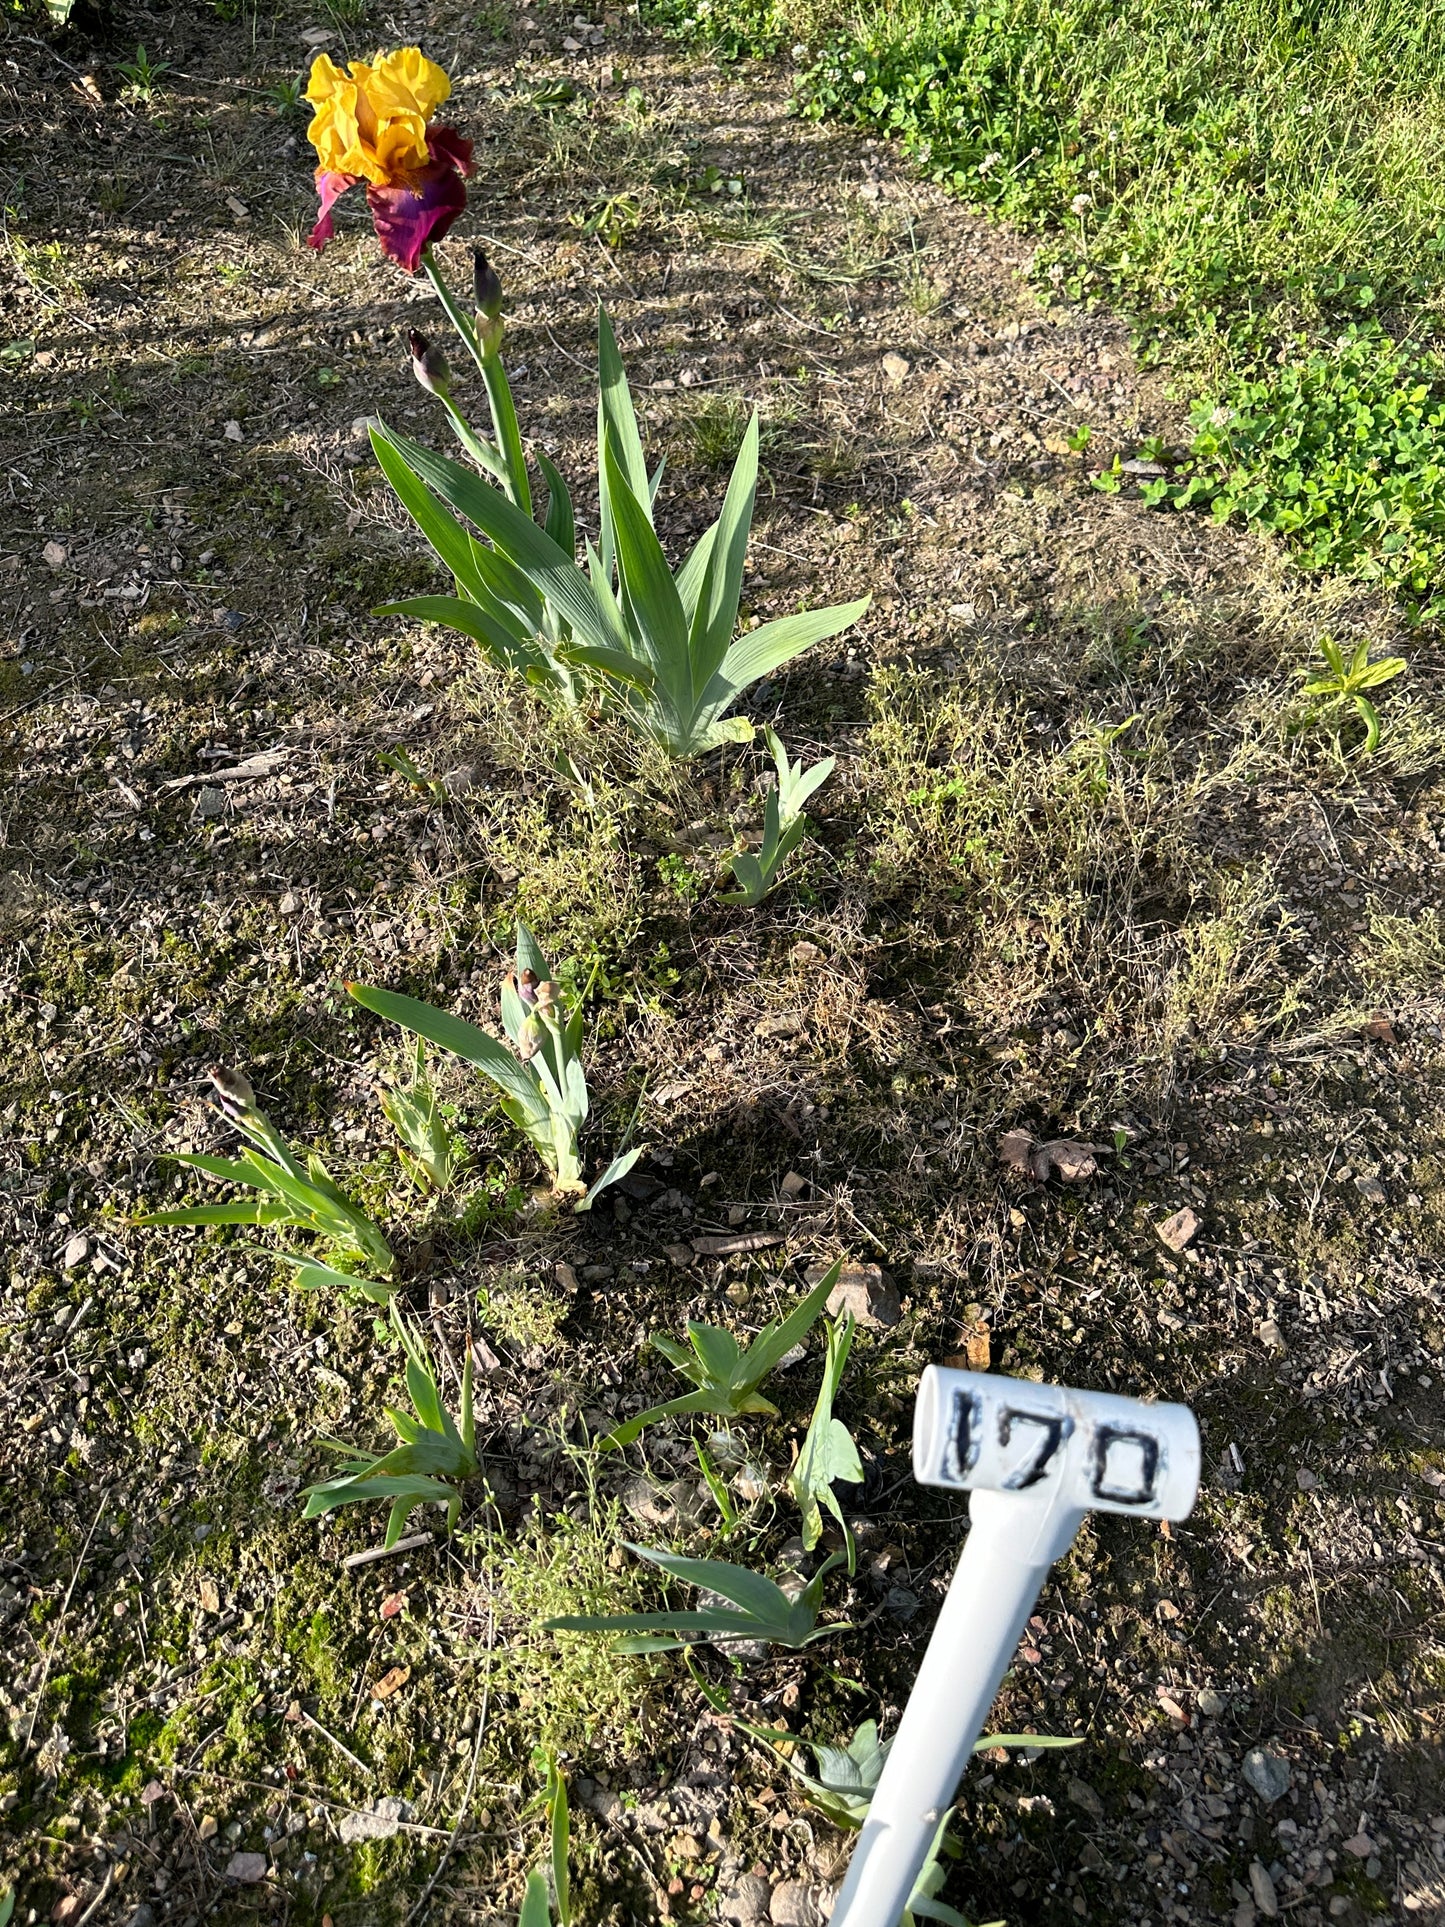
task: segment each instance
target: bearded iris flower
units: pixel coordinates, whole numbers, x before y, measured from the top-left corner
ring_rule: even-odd
[[[324,53],[315,57],[305,96],[315,111],[307,134],[318,155],[316,181],[321,211],[307,244],[319,251],[333,235],[332,206],[347,189],[363,183],[381,250],[409,273],[415,273],[427,249],[442,237],[466,204],[465,179],[472,173],[472,143],[447,126],[433,124],[432,116],[451,91],[448,76],[414,46],[380,56],[373,62],[351,61],[344,72]]]

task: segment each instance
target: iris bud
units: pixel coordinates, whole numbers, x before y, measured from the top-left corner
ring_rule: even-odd
[[[478,341],[484,355],[491,356],[500,352],[505,329],[501,316],[503,292],[500,278],[481,250],[474,250],[474,298],[476,305],[476,329]]]
[[[207,1074],[216,1092],[221,1109],[230,1118],[242,1117],[255,1110],[255,1095],[251,1083],[241,1071],[216,1064],[208,1067]]]
[[[445,397],[449,394],[450,368],[443,350],[417,331],[410,331],[409,338],[413,374],[427,392]]]
[[[474,251],[474,299],[477,309],[489,319],[496,319],[500,314],[503,297],[502,285],[499,277],[482,250],[478,249]]]

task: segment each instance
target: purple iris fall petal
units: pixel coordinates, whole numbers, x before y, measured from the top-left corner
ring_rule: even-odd
[[[317,169],[316,184],[319,201],[318,217],[312,232],[307,238],[307,245],[319,252],[333,236],[334,232],[331,210],[336,200],[352,186],[356,184],[356,177],[332,171]]]
[[[425,248],[442,238],[466,205],[465,175],[471,173],[472,144],[446,127],[429,129],[430,163],[394,184],[368,187],[367,196],[375,228],[383,252],[409,273],[415,273]]]
[[[415,273],[426,246],[441,239],[466,205],[465,178],[473,172],[473,144],[450,127],[436,126],[427,129],[429,162],[383,185],[367,185],[367,199],[382,252],[409,273]],[[319,251],[334,235],[331,210],[338,197],[357,183],[357,177],[320,169],[316,176],[319,216],[306,244]]]

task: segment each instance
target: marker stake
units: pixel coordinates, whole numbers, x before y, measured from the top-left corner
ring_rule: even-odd
[[[970,1530],[833,1911],[831,1927],[897,1927],[943,1813],[951,1806],[992,1704],[1052,1566],[1067,1551],[1086,1513],[1093,1509],[1175,1521],[1188,1515],[1197,1493],[1201,1454],[1197,1424],[1189,1408],[930,1366],[920,1382],[914,1425],[914,1476],[922,1483],[970,1491]]]

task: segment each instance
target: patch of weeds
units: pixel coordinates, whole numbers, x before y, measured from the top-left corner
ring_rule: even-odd
[[[511,23],[508,9],[497,0],[484,0],[484,4],[478,6],[473,13],[473,24],[476,31],[481,37],[500,43],[508,38]]]
[[[490,1331],[525,1354],[538,1353],[555,1358],[563,1342],[561,1333],[572,1308],[569,1298],[560,1290],[543,1285],[535,1275],[518,1266],[498,1276],[490,1276],[486,1285],[478,1288],[476,1299],[477,1317]]]
[[[304,73],[281,78],[266,88],[265,97],[269,103],[279,111],[284,112],[297,108],[302,101],[306,79]]]
[[[1379,999],[1394,995],[1422,996],[1445,981],[1445,921],[1437,910],[1426,910],[1417,918],[1396,914],[1375,913],[1370,916],[1368,933],[1361,947],[1358,965],[1367,994]]]
[[[496,1535],[475,1548],[486,1555],[485,1581],[496,1625],[493,1690],[514,1696],[515,1720],[540,1746],[611,1762],[645,1745],[655,1710],[649,1667],[638,1657],[614,1655],[601,1642],[583,1635],[542,1631],[544,1620],[578,1612],[603,1614],[644,1608],[651,1585],[645,1569],[621,1550],[624,1533],[617,1503],[594,1496],[579,1518],[566,1511],[545,1517],[539,1504],[515,1536]]]
[[[81,280],[67,262],[64,248],[60,241],[28,242],[18,235],[10,238],[11,257],[17,270],[45,303],[58,306],[62,301],[79,299],[83,292]]]
[[[697,459],[708,467],[730,468],[740,449],[752,413],[745,402],[734,396],[714,396],[706,398],[687,421],[687,432]]]
[[[620,249],[639,231],[643,217],[643,206],[638,196],[627,191],[602,197],[592,203],[584,213],[569,215],[569,220],[585,234],[599,238],[610,250]]]
[[[128,98],[149,105],[157,91],[161,80],[170,69],[168,62],[151,58],[142,42],[137,46],[131,60],[117,62],[117,70],[125,82],[125,93]]]
[[[1399,0],[1358,8],[1265,8],[1256,0],[1161,0],[1142,21],[1118,0],[874,0],[843,20],[800,0],[652,0],[653,17],[681,32],[703,34],[728,55],[792,56],[804,114],[850,120],[898,141],[926,173],[964,199],[1048,236],[1036,263],[1047,285],[1085,302],[1108,294],[1137,317],[1145,354],[1172,353],[1199,395],[1188,475],[1150,490],[1150,500],[1204,505],[1276,530],[1306,564],[1386,580],[1412,600],[1431,596],[1442,571],[1439,355],[1407,344],[1409,334],[1429,335],[1445,286],[1445,186],[1433,161],[1445,122],[1445,54],[1432,24]]]
[[[919,916],[945,920],[951,942],[950,995],[988,1034],[1013,1034],[1056,1005],[1063,986],[1070,1006],[1091,1012],[1091,1046],[1126,1040],[1134,1074],[1167,1081],[1176,1058],[1240,1029],[1250,1035],[1284,1021],[1299,997],[1279,959],[1278,892],[1266,869],[1234,872],[1203,859],[1192,836],[1195,789],[1173,781],[1163,743],[1137,759],[1106,750],[1102,794],[1098,751],[1080,756],[1074,742],[1038,740],[1022,703],[980,685],[939,687],[925,671],[888,667],[878,673],[871,694],[873,721],[855,779],[868,798],[873,888],[897,911],[903,898]],[[1200,785],[1221,773],[1194,772]]]
[[[1305,564],[1384,581],[1418,599],[1431,597],[1445,573],[1445,460],[1440,451],[1445,419],[1445,360],[1431,350],[1399,347],[1375,322],[1350,328],[1327,347],[1311,350],[1303,336],[1293,339],[1285,366],[1233,379],[1217,398],[1196,402],[1191,418],[1192,439],[1182,475],[1146,483],[1142,497],[1152,505],[1207,506],[1218,522],[1237,517],[1286,536]],[[1445,602],[1432,600],[1424,612],[1438,617]]]
[[[683,855],[676,853],[668,853],[659,858],[656,866],[660,880],[667,891],[681,903],[690,906],[698,900],[706,886],[707,879],[689,864]]]

